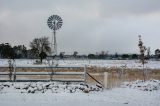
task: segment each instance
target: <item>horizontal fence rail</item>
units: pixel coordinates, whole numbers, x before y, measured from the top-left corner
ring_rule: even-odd
[[[82,72],[52,72],[54,73],[50,72],[17,72],[14,74],[12,75],[52,75],[50,74],[57,75],[83,75],[86,73]],[[10,73],[6,72],[0,72],[0,75],[10,75]]]
[[[65,68],[74,68],[72,69],[77,68],[85,68],[81,66],[82,67],[77,67],[71,66],[73,67],[68,67],[64,66],[63,68],[63,66],[59,67],[49,66],[50,67],[40,66],[16,66],[16,68],[54,68],[52,69],[59,68],[57,69],[62,68],[62,69]],[[10,68],[7,66],[0,66],[0,68]]]
[[[8,80],[0,79],[0,83],[1,82],[8,82],[12,81],[21,82],[36,82],[38,81],[43,82],[52,81],[67,82],[86,82],[86,66],[82,67],[54,67],[50,66],[52,67],[35,66],[27,67],[29,66],[13,66],[15,67],[11,67],[13,68],[12,72],[0,72],[0,78],[3,76],[9,76],[11,77],[10,81],[8,78]],[[46,69],[46,68],[50,69],[50,71],[44,72],[16,72],[17,69],[42,69],[42,68]],[[84,71],[81,72],[54,72],[53,68],[54,69],[80,69]],[[81,79],[79,78],[80,79],[75,78],[71,79],[54,79],[53,76],[61,76],[59,75],[64,76],[79,76],[83,77]],[[43,76],[41,75],[50,77],[50,79],[26,79],[28,75],[29,76]],[[17,76],[26,76],[26,78],[24,79],[17,79]],[[10,68],[5,66],[4,66],[0,66],[0,68]]]
[[[82,79],[55,79],[51,80],[43,79],[31,79],[33,80],[27,79],[28,80],[25,79],[23,80],[18,80],[14,81],[8,80],[0,80],[0,82],[48,82],[52,81],[59,82],[84,82],[84,80]]]

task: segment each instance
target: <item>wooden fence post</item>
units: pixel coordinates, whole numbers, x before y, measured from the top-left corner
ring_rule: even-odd
[[[13,61],[13,64],[14,76],[13,80],[15,83],[16,79],[16,66],[15,61]]]
[[[86,81],[87,77],[86,79],[87,75],[87,66],[85,64],[84,69],[84,82],[86,85]]]
[[[104,72],[104,88],[109,89],[109,82],[108,78],[109,74],[108,72]]]

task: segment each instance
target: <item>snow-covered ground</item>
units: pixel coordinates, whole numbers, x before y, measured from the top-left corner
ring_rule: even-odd
[[[149,91],[160,90],[160,81],[158,80],[150,80],[146,81],[140,80],[136,80],[138,81],[130,82],[124,82],[122,86],[127,87],[134,89],[138,89],[144,91]]]
[[[103,90],[95,91],[97,90],[87,93],[83,92],[83,90],[79,88],[85,88],[86,89],[92,87],[90,86],[88,87],[84,85],[76,84],[49,83],[40,83],[42,82],[34,83],[0,83],[1,88],[0,95],[0,106],[52,106],[160,106],[160,89],[159,91],[160,85],[160,81],[156,80],[152,80],[145,82],[139,81],[127,83],[125,83],[122,87],[109,90]],[[23,89],[29,86],[28,90],[33,90],[35,86],[39,87],[39,90],[42,89],[42,85],[45,89],[46,86],[49,87],[53,88],[53,91],[57,91],[58,92],[53,92],[49,89],[44,92],[40,92],[42,91],[32,93],[30,92],[23,92],[22,94],[22,91],[28,91]],[[145,91],[138,89],[143,87],[143,85],[153,85],[157,87],[159,89]],[[69,89],[76,89],[74,88],[78,87],[78,89],[75,92],[71,93]],[[142,86],[135,89],[133,89],[133,86]],[[91,86],[96,89],[99,87],[95,86]]]
[[[4,83],[0,82],[0,106],[56,106],[160,106],[160,81],[158,80],[150,80],[145,82],[138,80],[134,82],[126,82],[121,85],[121,87],[107,90],[107,89],[101,90],[103,89],[98,86],[94,85],[86,85],[78,83],[73,83],[67,84],[69,83],[43,82],[39,82],[35,83],[27,82],[24,83],[20,82],[6,82]],[[128,68],[142,68],[142,66],[138,61],[132,60],[58,60],[59,67],[60,66],[84,66],[84,65],[100,67],[108,67],[106,68],[115,67],[122,67],[126,66]],[[44,66],[42,67],[48,66],[47,62],[45,62],[41,65],[34,64],[36,60],[26,59],[17,59],[16,62],[16,66]],[[147,61],[149,62],[145,65],[149,68],[156,69],[160,69],[160,62],[158,61]],[[8,66],[8,60],[6,59],[0,59],[0,67],[7,66]]]
[[[120,67],[135,68],[142,68],[141,62],[140,64],[138,61],[139,60],[58,60],[58,65],[61,66],[82,66],[86,65],[89,66],[104,67],[110,68],[111,67]],[[16,60],[16,65],[19,66],[41,66],[45,67],[48,66],[48,62],[44,60],[42,65],[36,65],[35,62],[37,60],[31,59],[16,59],[15,62]],[[160,69],[160,61],[148,61],[147,65],[146,63],[145,66],[145,67],[153,69]],[[0,67],[3,66],[8,66],[8,60],[6,59],[0,59]],[[56,61],[55,63],[57,63]]]

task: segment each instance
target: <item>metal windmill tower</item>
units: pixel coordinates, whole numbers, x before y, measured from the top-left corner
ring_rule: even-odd
[[[60,29],[63,23],[63,22],[60,16],[56,15],[53,15],[49,17],[47,21],[48,27],[53,30],[52,40],[51,45],[51,56],[56,56],[57,54],[57,48],[56,35],[56,30]]]

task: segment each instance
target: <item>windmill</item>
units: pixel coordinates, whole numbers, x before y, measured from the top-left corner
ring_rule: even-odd
[[[47,21],[47,24],[50,29],[54,31],[53,32],[51,44],[51,52],[50,57],[52,57],[52,66],[53,64],[53,56],[54,58],[57,54],[57,49],[56,34],[56,30],[60,29],[63,23],[63,22],[60,16],[56,15],[53,15],[49,17]]]

